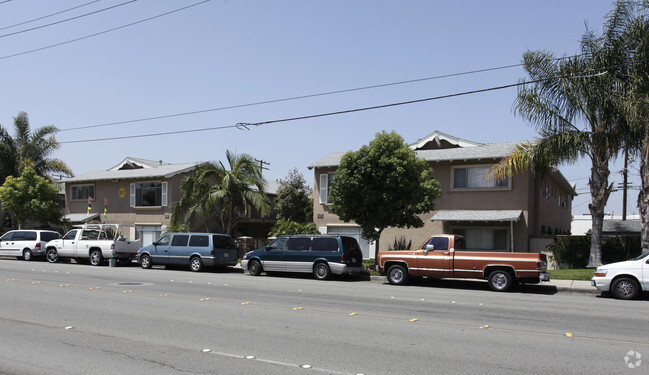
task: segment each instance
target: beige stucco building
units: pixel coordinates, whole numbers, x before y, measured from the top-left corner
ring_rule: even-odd
[[[434,177],[440,184],[443,196],[435,201],[435,210],[420,216],[425,224],[424,228],[412,229],[388,228],[383,231],[379,244],[381,250],[392,248],[394,241],[403,236],[408,241],[412,241],[413,248],[417,247],[433,233],[452,233],[465,235],[468,248],[481,250],[537,252],[542,251],[547,238],[555,234],[566,234],[570,232],[572,199],[576,194],[574,187],[557,170],[540,177],[530,173],[520,173],[501,180],[484,178],[489,168],[510,154],[519,142],[481,143],[464,140],[437,131],[410,145],[419,157],[429,162],[434,172]],[[335,233],[351,235],[358,239],[366,257],[374,257],[375,244],[369,243],[360,237],[360,229],[355,223],[344,223],[332,212],[327,197],[329,184],[334,178],[344,152],[337,152],[328,155],[308,166],[314,170],[314,221],[322,233]]]

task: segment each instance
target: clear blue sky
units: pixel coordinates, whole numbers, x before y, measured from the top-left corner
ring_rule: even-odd
[[[614,7],[611,0],[409,1],[256,1],[212,0],[187,9],[126,27],[120,27],[201,2],[197,0],[139,0],[120,6],[128,0],[102,0],[38,21],[15,25],[85,4],[90,0],[13,0],[0,3],[0,123],[13,132],[13,119],[20,110],[28,113],[32,129],[53,124],[61,130],[56,137],[63,144],[55,156],[64,160],[76,174],[111,167],[127,156],[177,163],[223,159],[226,150],[250,154],[271,164],[264,177],[275,180],[286,176],[291,168],[298,168],[312,185],[314,175],[306,166],[331,152],[354,150],[373,139],[375,132],[396,130],[409,144],[436,130],[476,142],[516,141],[535,138],[535,130],[512,112],[516,88],[357,113],[266,125],[248,130],[232,128],[172,135],[96,142],[68,143],[74,141],[228,126],[243,122],[253,123],[433,97],[515,83],[526,75],[520,67],[351,92],[221,110],[214,109],[519,64],[524,51],[544,49],[563,55],[577,54],[586,25],[599,33],[606,14]],[[565,176],[576,183],[580,194],[573,203],[573,214],[587,213],[589,162],[560,167]],[[199,111],[203,113],[99,127],[89,126]],[[606,210],[621,215],[621,192],[613,193]],[[637,190],[631,190],[628,214],[634,213]],[[621,181],[619,164],[611,166],[613,180]],[[42,28],[38,27],[92,12],[96,13]],[[27,52],[81,38],[85,39],[33,52]],[[632,169],[633,181],[637,181],[637,168]]]

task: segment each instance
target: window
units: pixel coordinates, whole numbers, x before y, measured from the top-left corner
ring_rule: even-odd
[[[328,198],[329,192],[329,188],[331,184],[331,181],[333,181],[335,174],[320,174],[319,182],[320,182],[319,186],[320,194],[320,201],[319,199],[320,204],[326,204],[330,203]]]
[[[90,198],[94,198],[95,195],[94,190],[94,185],[79,185],[75,186],[71,186],[71,200],[87,200]]]
[[[506,177],[499,179],[495,179],[488,177],[488,173],[491,166],[477,166],[473,167],[452,167],[453,189],[503,189],[509,187],[509,179]]]
[[[325,237],[321,238],[317,237],[312,239],[311,250],[314,251],[338,251],[338,242],[337,238]]]
[[[59,239],[60,237],[61,236],[57,233],[49,232],[42,232],[40,233],[41,241],[43,241],[48,242],[55,239]]]
[[[190,237],[189,246],[196,247],[208,247],[209,245],[209,237],[205,235],[194,235]]]
[[[76,237],[77,230],[71,230],[73,231],[69,231],[63,238],[65,240],[74,240]]]
[[[175,235],[173,238],[171,245],[172,246],[187,246],[189,235]]]
[[[286,248],[287,242],[287,238],[285,237],[280,237],[268,244],[267,247],[268,248],[272,250],[277,250],[284,251]]]
[[[234,241],[231,237],[227,236],[225,236],[213,235],[213,245],[214,249],[237,249],[237,247]]]
[[[509,232],[505,229],[475,228],[459,228],[453,230],[453,234],[461,235],[464,236],[465,242],[466,249],[493,250],[508,250],[507,232]]]
[[[131,207],[154,207],[167,206],[167,182],[149,182],[145,183],[134,183],[130,185],[130,203]]]
[[[299,237],[295,238],[289,238],[288,240],[287,247],[289,251],[307,251],[310,249],[311,243],[311,238],[306,238]]]
[[[444,237],[432,237],[427,243],[424,248],[429,247],[428,249],[431,250],[448,250],[448,238]]]
[[[158,240],[156,243],[156,245],[169,245],[171,237],[171,235],[165,235],[158,239]]]

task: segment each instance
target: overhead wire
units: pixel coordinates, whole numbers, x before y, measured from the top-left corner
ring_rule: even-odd
[[[3,27],[0,28],[0,31],[3,30],[19,26],[37,21],[57,15],[73,10],[101,1],[102,0],[94,0],[71,8],[70,8],[43,16],[25,21],[15,24]]]
[[[99,13],[129,4],[138,1],[136,0],[130,0],[123,3],[118,4],[91,12],[76,16],[54,22],[47,24],[38,26],[31,28],[10,33],[6,34],[0,35],[0,38],[11,36],[40,29],[67,22],[81,18]]]
[[[30,50],[10,55],[0,56],[0,60],[2,60],[32,53],[56,47],[72,43],[104,34],[129,27],[178,12],[179,12],[208,2],[212,0],[203,0],[203,1],[160,14],[127,24],[117,27],[99,32],[74,39]]]

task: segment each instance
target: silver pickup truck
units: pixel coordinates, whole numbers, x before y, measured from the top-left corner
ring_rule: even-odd
[[[81,227],[73,229],[66,233],[62,238],[50,241],[46,244],[46,258],[51,263],[57,262],[63,258],[70,258],[80,261],[89,261],[91,265],[96,266],[102,264],[107,259],[116,259],[120,264],[125,264],[134,259],[137,252],[142,246],[142,242],[138,240],[126,240],[131,236],[126,230],[127,228],[120,224],[86,224]]]

